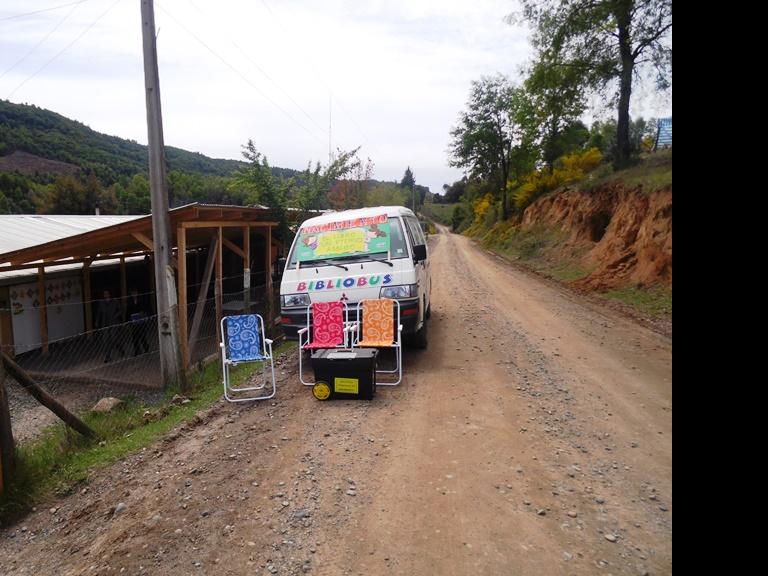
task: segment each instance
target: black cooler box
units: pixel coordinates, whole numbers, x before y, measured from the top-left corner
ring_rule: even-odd
[[[330,389],[330,399],[372,399],[376,389],[376,366],[378,349],[322,349],[312,355],[312,363],[316,383],[326,383]]]

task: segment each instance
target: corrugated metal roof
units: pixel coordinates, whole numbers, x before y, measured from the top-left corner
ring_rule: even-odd
[[[70,237],[79,234],[130,221],[145,216],[89,215],[0,215],[0,254],[31,247],[41,244]]]
[[[34,281],[38,275],[38,270],[35,268],[10,271],[0,272],[0,286],[18,284],[18,283]],[[78,272],[83,269],[83,263],[75,263],[55,266],[47,268],[45,273],[47,277],[52,277],[57,276],[75,271]],[[109,260],[94,261],[91,265],[92,269],[119,265],[121,259],[107,259]],[[126,264],[143,260],[143,256],[125,258]]]

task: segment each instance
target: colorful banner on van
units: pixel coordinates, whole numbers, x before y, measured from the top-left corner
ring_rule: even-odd
[[[386,214],[379,216],[327,223],[322,225],[306,227],[301,230],[297,251],[298,261],[303,262],[362,254],[389,252],[390,248],[390,227]]]

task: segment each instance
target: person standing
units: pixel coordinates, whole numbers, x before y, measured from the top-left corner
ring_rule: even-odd
[[[127,304],[127,315],[130,322],[131,337],[134,354],[135,357],[141,353],[145,353],[149,352],[149,345],[147,335],[148,306],[145,298],[139,294],[137,288],[132,288]]]
[[[104,362],[110,362],[113,351],[117,350],[121,356],[124,356],[124,347],[121,339],[119,338],[118,329],[111,327],[120,324],[122,320],[121,307],[119,302],[112,298],[109,290],[103,290],[103,299],[98,302],[96,316],[96,328],[103,330],[106,352]]]

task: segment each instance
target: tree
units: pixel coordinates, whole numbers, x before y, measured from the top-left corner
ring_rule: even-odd
[[[365,206],[366,194],[369,185],[369,181],[372,177],[374,165],[370,157],[363,161],[356,156],[359,148],[348,152],[337,151],[335,159],[325,171],[324,176],[318,180],[317,194],[319,198],[326,195],[329,206],[337,210],[342,210]]]
[[[565,133],[578,119],[585,109],[583,88],[574,68],[565,66],[557,61],[551,61],[545,52],[533,64],[524,83],[527,103],[524,107],[520,107],[517,122],[528,125],[529,141],[536,144],[540,150],[542,159],[552,173],[555,160],[567,152],[568,144]]]
[[[507,194],[506,187],[511,174],[517,173],[526,149],[526,126],[516,122],[525,101],[523,90],[512,85],[506,77],[500,74],[492,77],[484,76],[478,81],[473,81],[467,108],[460,115],[458,125],[451,130],[450,158],[449,165],[469,170],[470,178],[488,179],[500,193],[503,218],[508,218]]]
[[[651,70],[655,71],[657,89],[665,89],[670,86],[672,65],[671,31],[672,25],[672,0],[572,0],[565,2],[558,0],[523,0],[523,17],[534,25],[532,41],[540,56],[572,69],[575,78],[580,78],[583,86],[611,96],[611,101],[617,104],[617,139],[614,165],[618,168],[626,166],[631,158],[629,110],[633,79]]]
[[[409,196],[412,200],[411,204],[415,212],[416,207],[415,204],[414,190],[415,184],[415,179],[411,170],[409,166],[408,166],[400,183],[400,187],[408,191]]]
[[[455,203],[460,201],[467,189],[467,177],[457,181],[450,185],[444,185],[445,194],[444,199],[444,203]]]
[[[271,209],[278,223],[276,236],[287,246],[289,235],[287,217],[287,192],[290,184],[277,179],[273,175],[266,157],[257,150],[253,141],[249,139],[246,145],[242,146],[242,155],[249,163],[246,167],[238,170],[234,175],[230,184],[231,190],[243,192],[246,204],[258,204],[263,205]]]

